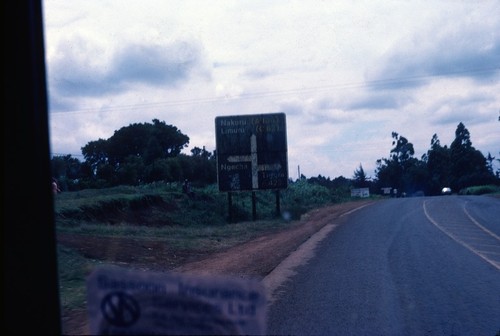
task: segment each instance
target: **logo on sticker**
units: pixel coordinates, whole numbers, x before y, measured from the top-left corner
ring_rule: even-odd
[[[140,318],[140,309],[139,305],[133,297],[123,292],[111,292],[104,297],[101,303],[101,310],[104,317],[109,324],[119,327],[128,327],[134,324]]]

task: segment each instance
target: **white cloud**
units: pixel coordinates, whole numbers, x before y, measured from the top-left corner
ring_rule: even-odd
[[[80,37],[77,37],[59,46],[49,64],[50,72],[55,75],[50,77],[50,89],[53,96],[57,99],[58,96],[78,98],[83,98],[87,96],[102,96],[115,95],[135,89],[134,85],[159,86],[173,87],[189,80],[192,73],[196,72],[210,77],[210,69],[198,69],[207,64],[203,60],[202,48],[196,42],[186,41],[178,41],[164,45],[157,45],[131,42],[114,50],[106,49]]]
[[[452,5],[450,13],[443,13],[442,20],[424,26],[408,35],[403,37],[391,46],[387,52],[378,59],[374,68],[368,69],[366,75],[368,81],[391,80],[388,84],[397,86],[420,85],[430,82],[434,76],[440,76],[467,77],[479,80],[494,77],[498,78],[498,71],[500,67],[500,22],[494,16],[486,14],[500,11],[500,3],[491,3],[491,7],[480,3],[467,3],[463,6],[457,6],[458,12]]]
[[[219,1],[215,2],[185,1],[72,1],[44,0],[47,63],[51,120],[51,144],[53,153],[79,153],[81,147],[90,141],[111,136],[114,131],[135,122],[149,122],[157,118],[177,127],[191,139],[189,148],[206,146],[207,150],[215,150],[214,121],[215,116],[275,112],[286,112],[287,118],[290,170],[295,171],[298,164],[307,176],[350,176],[361,163],[367,173],[372,175],[376,159],[388,156],[391,146],[391,131],[397,131],[414,144],[418,157],[428,149],[432,135],[436,132],[444,145],[451,143],[457,123],[462,121],[470,131],[474,146],[486,153],[498,154],[500,139],[497,120],[500,107],[500,21],[492,14],[500,11],[498,1],[449,2],[347,1],[325,2],[281,1]]]

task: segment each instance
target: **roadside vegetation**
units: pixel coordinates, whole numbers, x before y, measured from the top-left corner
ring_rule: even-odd
[[[100,189],[89,189],[58,194],[55,198],[55,209],[56,225],[58,234],[76,234],[83,240],[96,236],[101,237],[130,238],[143,241],[160,241],[179,253],[210,253],[222,250],[250,240],[262,235],[288,229],[297,223],[302,215],[313,209],[335,203],[350,201],[350,186],[347,179],[336,180],[334,189],[303,179],[290,183],[287,189],[280,192],[280,214],[276,212],[276,191],[256,191],[256,206],[257,218],[253,220],[251,192],[243,192],[233,193],[232,200],[233,219],[229,218],[227,193],[220,193],[215,184],[193,189],[191,195],[183,192],[181,183],[154,183],[138,186],[122,186]],[[79,308],[85,302],[84,279],[94,266],[109,261],[92,259],[77,250],[58,244],[58,255],[61,295],[61,303],[64,310]]]
[[[132,238],[136,240],[160,242],[179,252],[210,253],[228,248],[264,234],[290,228],[308,211],[328,205],[352,200],[351,193],[352,188],[369,190],[371,197],[381,197],[382,190],[390,190],[390,196],[419,196],[440,194],[443,187],[450,187],[453,193],[466,195],[499,194],[500,184],[500,171],[494,171],[493,163],[498,160],[490,155],[486,157],[472,146],[469,132],[461,122],[457,127],[454,140],[449,147],[441,144],[436,133],[432,138],[430,150],[419,159],[415,158],[413,145],[403,136],[393,131],[393,147],[388,157],[379,159],[374,177],[368,176],[360,163],[351,178],[339,177],[333,179],[320,175],[308,178],[302,174],[296,181],[290,180],[288,188],[280,191],[279,214],[277,208],[275,191],[256,191],[256,219],[252,214],[252,192],[232,192],[232,207],[229,213],[227,193],[218,192],[216,152],[209,152],[202,148],[194,147],[189,156],[181,152],[189,144],[189,137],[173,126],[154,118],[152,123],[133,124],[116,131],[112,137],[89,142],[82,148],[83,162],[69,155],[53,157],[51,161],[53,175],[61,191],[55,198],[55,215],[58,234],[73,234],[84,240],[93,237]],[[108,261],[86,256],[74,249],[59,244],[58,253],[62,310],[83,306],[84,301],[84,279],[93,266]]]
[[[500,197],[500,186],[498,185],[482,185],[480,186],[473,186],[462,189],[459,194],[462,195],[482,195],[486,194],[494,196]]]
[[[131,124],[116,131],[110,138],[91,141],[82,148],[83,162],[69,155],[54,156],[51,161],[53,175],[62,191],[76,191],[88,189],[99,189],[123,186],[146,186],[156,183],[175,183],[187,181],[194,187],[203,188],[217,183],[217,151],[210,152],[203,148],[193,147],[188,155],[182,151],[189,145],[189,138],[176,127],[153,118],[152,123]],[[369,188],[371,194],[382,194],[382,190],[391,190],[401,196],[428,195],[441,195],[442,188],[449,187],[453,193],[461,193],[470,186],[487,185],[500,186],[500,169],[494,167],[500,160],[490,153],[484,154],[473,146],[470,133],[463,123],[459,123],[456,128],[454,140],[448,145],[441,143],[437,134],[431,136],[429,150],[419,158],[415,156],[414,146],[408,138],[396,132],[392,132],[392,148],[388,156],[377,160],[373,177],[367,174],[360,163],[352,178],[339,177],[332,180],[328,177],[320,176],[306,178],[330,189],[335,189],[338,179],[347,179],[353,188]]]

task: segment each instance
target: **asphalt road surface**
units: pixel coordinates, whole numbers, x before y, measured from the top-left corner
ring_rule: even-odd
[[[331,232],[316,248],[314,257],[296,269],[297,273],[279,287],[279,295],[269,307],[267,334],[318,335],[496,335],[500,332],[500,199],[484,196],[441,196],[432,197],[389,199],[370,205],[343,218],[344,223]]]

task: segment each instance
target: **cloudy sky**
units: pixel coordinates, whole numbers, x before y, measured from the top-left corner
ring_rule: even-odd
[[[289,176],[296,179],[299,171],[306,176],[351,177],[361,163],[368,176],[373,177],[377,159],[389,156],[393,130],[404,136],[414,145],[417,159],[429,149],[432,136],[437,133],[442,145],[451,145],[457,124],[463,122],[470,132],[473,146],[483,152],[500,158],[500,7],[500,1],[465,0],[461,1],[354,1],[284,1],[262,0],[237,1],[97,0],[44,0],[45,41],[49,96],[51,150],[54,155],[70,154],[82,161],[81,148],[90,141],[109,138],[117,130],[132,123],[143,123],[158,119],[177,127],[190,138],[189,148],[205,146],[210,151],[215,149],[215,117],[220,116],[285,112],[287,121]]]

